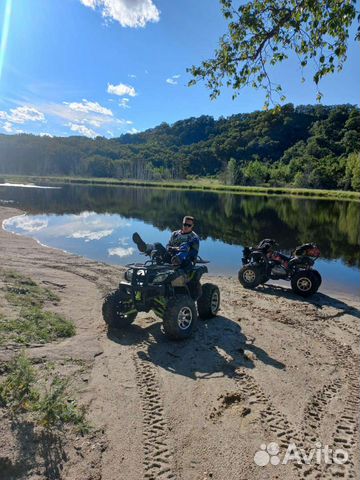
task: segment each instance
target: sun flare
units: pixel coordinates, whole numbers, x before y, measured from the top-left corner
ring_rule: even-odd
[[[12,1],[14,0],[6,0],[5,10],[4,15],[3,25],[1,37],[0,50],[0,79],[1,81],[4,64],[6,50],[8,38],[10,23],[11,14],[12,8]]]

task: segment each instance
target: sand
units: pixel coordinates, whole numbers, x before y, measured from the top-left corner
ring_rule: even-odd
[[[53,344],[28,346],[26,353],[36,361],[54,362],[70,374],[76,363],[84,366],[80,375],[74,374],[74,387],[79,400],[88,406],[88,417],[94,428],[91,434],[82,436],[69,433],[59,438],[26,428],[16,434],[11,421],[0,407],[0,479],[139,480],[148,479],[207,480],[308,479],[359,478],[358,412],[359,408],[359,331],[360,301],[354,297],[321,291],[305,301],[284,287],[264,286],[252,291],[243,289],[235,278],[208,276],[207,280],[217,284],[221,292],[221,309],[217,318],[204,322],[199,320],[195,334],[189,341],[172,342],[162,333],[161,322],[152,314],[141,313],[129,330],[107,332],[101,314],[101,306],[105,294],[116,288],[123,275],[123,268],[108,265],[39,245],[35,240],[0,230],[0,266],[17,270],[31,277],[41,285],[51,288],[62,299],[54,309],[75,322],[78,331],[74,337]],[[317,443],[347,452],[349,459],[345,464],[326,463]],[[290,442],[308,454],[314,449],[314,458],[307,464],[290,460],[282,464]],[[7,362],[19,350],[13,345],[0,347],[0,362]],[[279,446],[279,454],[271,456],[273,462],[260,467],[271,458],[261,447],[274,442]],[[15,209],[0,207],[0,224],[6,218],[22,213]],[[270,453],[278,452],[273,444]]]

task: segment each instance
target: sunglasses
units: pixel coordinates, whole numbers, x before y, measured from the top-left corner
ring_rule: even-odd
[[[184,223],[183,224],[184,227],[190,227],[188,228],[193,227],[193,224],[185,223]]]

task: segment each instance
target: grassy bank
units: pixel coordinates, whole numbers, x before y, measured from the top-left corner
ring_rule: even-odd
[[[161,188],[194,190],[218,192],[253,195],[269,195],[294,196],[304,198],[331,199],[338,199],[360,201],[360,192],[345,191],[339,190],[329,190],[298,188],[278,187],[242,186],[233,186],[221,184],[217,179],[200,178],[195,180],[173,181],[166,180],[160,181],[122,180],[110,178],[70,177],[40,176],[24,176],[2,175],[0,179],[6,182],[15,183],[22,183],[26,182],[37,183],[43,183],[55,185],[70,184],[80,184],[112,186],[131,186]]]
[[[75,335],[75,327],[72,321],[64,318],[60,315],[51,311],[47,311],[42,308],[47,304],[56,305],[59,301],[59,297],[50,290],[40,286],[31,279],[17,272],[0,268],[0,304],[3,308],[0,311],[0,346],[10,343],[22,345],[30,345],[36,343],[42,344]]]

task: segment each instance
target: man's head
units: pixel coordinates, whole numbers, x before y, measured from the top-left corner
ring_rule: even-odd
[[[185,216],[183,219],[182,227],[182,231],[186,233],[188,233],[192,231],[194,224],[194,217],[190,216]]]

